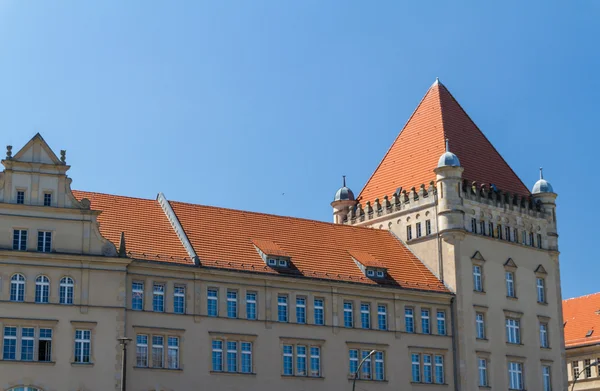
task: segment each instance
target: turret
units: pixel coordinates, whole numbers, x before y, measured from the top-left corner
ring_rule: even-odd
[[[540,167],[540,179],[533,185],[532,194],[534,200],[547,215],[551,217],[551,222],[547,227],[547,239],[548,241],[547,248],[551,250],[558,250],[558,239],[556,219],[556,202],[557,194],[553,192],[553,188],[549,182],[543,178],[543,168]]]
[[[346,218],[349,212],[349,208],[355,206],[357,202],[356,201],[353,193],[346,185],[346,178],[347,177],[343,176],[343,186],[338,189],[331,204],[333,208],[333,222],[337,224],[342,224]]]
[[[433,170],[436,174],[436,180],[438,199],[438,227],[440,234],[447,230],[464,230],[464,226],[462,206],[462,200],[460,196],[460,189],[463,169],[457,156],[453,153],[449,151],[448,140],[446,140],[446,152],[442,154],[438,162],[438,166]]]

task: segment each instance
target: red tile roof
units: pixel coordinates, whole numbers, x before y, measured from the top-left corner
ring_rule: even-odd
[[[600,293],[597,293],[570,299],[563,300],[563,316],[565,324],[564,330],[565,344],[566,348],[595,344],[600,344]],[[589,331],[593,331],[589,337],[586,337]]]
[[[255,239],[251,241],[255,246],[259,248],[263,253],[267,255],[276,256],[289,257],[289,254],[282,249],[278,245],[273,242],[269,240],[259,240]]]
[[[355,260],[359,262],[363,265],[367,267],[382,268],[387,268],[383,263],[378,261],[375,257],[368,253],[363,251],[349,250],[348,252]]]
[[[399,187],[408,190],[413,186],[417,188],[422,184],[428,185],[430,181],[435,180],[434,169],[445,150],[445,139],[449,140],[450,151],[457,155],[464,170],[462,178],[488,185],[493,182],[498,189],[525,196],[531,195],[529,190],[518,177],[458,103],[443,84],[436,82],[428,91],[359,195],[358,200],[373,202],[377,198],[381,199],[386,195],[391,196]]]

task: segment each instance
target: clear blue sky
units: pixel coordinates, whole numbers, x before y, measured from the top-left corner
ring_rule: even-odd
[[[0,1],[0,143],[11,144],[17,149],[39,131],[55,150],[66,149],[74,189],[152,198],[161,190],[170,199],[324,220],[331,220],[330,202],[345,173],[351,187],[358,193],[432,82],[438,75],[528,187],[534,185],[540,164],[559,195],[558,205],[563,291],[564,298],[600,291],[597,223],[600,219],[598,169],[600,73],[600,1],[511,1],[492,4],[476,0],[462,6],[458,2],[261,1],[44,1]]]

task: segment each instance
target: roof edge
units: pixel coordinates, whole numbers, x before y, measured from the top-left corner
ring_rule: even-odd
[[[176,214],[170,204],[168,200],[162,192],[159,192],[157,196],[157,201],[161,207],[176,234],[180,240],[181,243],[186,250],[191,259],[193,260],[195,265],[199,266],[200,262],[199,258],[196,253]]]

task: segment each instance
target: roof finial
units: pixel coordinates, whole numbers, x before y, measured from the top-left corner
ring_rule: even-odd
[[[445,140],[445,151],[448,152],[449,152],[449,140],[447,137]]]
[[[436,77],[436,83],[439,83],[439,77]]]
[[[543,179],[543,167],[541,167],[539,168],[540,172],[540,179]]]
[[[346,175],[343,175],[343,187],[346,187]]]

